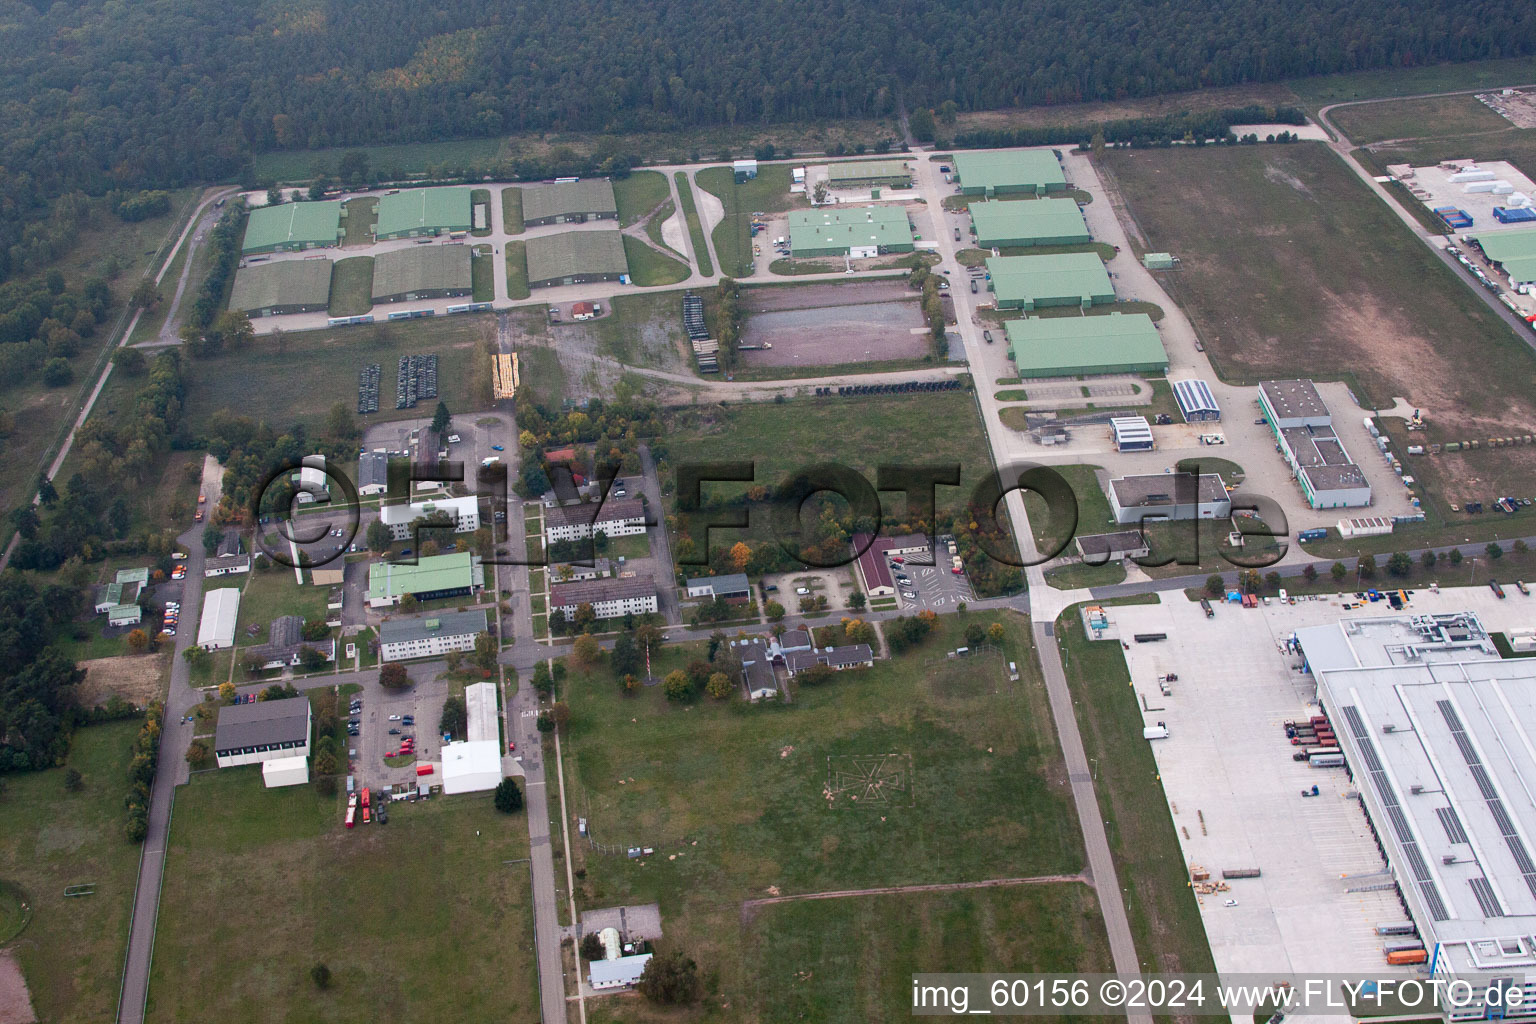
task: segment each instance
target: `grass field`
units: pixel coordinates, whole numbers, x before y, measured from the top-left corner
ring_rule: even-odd
[[[515,300],[528,299],[531,293],[527,274],[526,243],[519,241],[508,241],[505,245],[505,255],[508,293],[509,298]]]
[[[1086,752],[1097,768],[1096,789],[1138,953],[1149,972],[1211,972],[1214,967],[1196,902],[1188,885],[1188,876],[1151,750],[1141,737],[1142,715],[1131,689],[1125,660],[1117,643],[1087,640],[1074,608],[1057,619],[1056,630]]]
[[[374,244],[373,232],[377,224],[377,197],[359,197],[343,202],[343,208],[345,215],[342,220],[343,230],[342,247]]]
[[[677,283],[690,277],[690,270],[686,264],[671,258],[648,245],[643,241],[628,234],[621,236],[632,281],[638,286],[663,286]]]
[[[610,301],[610,315],[589,321],[577,328],[567,324],[561,331],[580,330],[595,340],[598,351],[627,365],[686,372],[687,363],[679,349],[679,322],[682,292],[626,294],[616,295]]]
[[[1032,492],[1025,492],[1025,506],[1037,545],[1044,545],[1050,540],[1052,548],[1076,536],[1104,533],[1116,529],[1108,501],[1094,473],[1099,467],[1090,465],[1074,464],[1050,467],[1068,483],[1077,502],[1077,522],[1075,532],[1070,536],[1066,536],[1066,523],[1049,521],[1045,499]],[[1075,554],[1075,549],[1068,546],[1063,553]]]
[[[557,353],[552,349],[541,347],[525,347],[519,350],[520,381],[523,387],[531,390],[536,403],[551,409],[557,409],[564,393],[565,375]]]
[[[1536,405],[1526,384],[1536,366],[1531,350],[1411,234],[1325,146],[1305,143],[1284,147],[1230,147],[1111,153],[1105,159],[1152,247],[1180,253],[1183,270],[1163,279],[1192,320],[1220,376],[1245,384],[1269,377],[1303,376],[1346,380],[1363,403],[1388,403],[1398,395],[1424,410],[1429,424],[1419,443],[1505,435],[1536,421]],[[1536,457],[1528,448],[1510,451],[1502,476],[1482,480],[1491,493],[1505,493],[1536,475]]]
[[[522,192],[521,188],[515,187],[507,187],[502,190],[501,198],[505,231],[509,234],[519,234],[525,230],[523,211]]]
[[[772,212],[788,210],[795,204],[790,193],[790,166],[786,164],[761,164],[757,177],[737,186],[734,181],[732,168],[728,166],[709,167],[696,172],[697,183],[722,201],[725,216],[713,231],[714,248],[721,265],[721,273],[736,277],[748,277],[753,273],[750,222],[752,212]]]
[[[1408,69],[1385,69],[1312,77],[1288,81],[1289,88],[1314,111],[1320,106],[1345,101],[1536,83],[1536,59],[1523,57],[1506,59],[1435,65]]]
[[[905,961],[966,930],[941,910],[990,904],[956,893],[910,901],[900,898],[769,907],[743,935],[741,900],[757,897],[869,886],[951,882],[1078,872],[1083,856],[1042,685],[1032,674],[1008,684],[1001,660],[971,662],[962,668],[942,657],[960,638],[960,616],[944,616],[938,634],[908,656],[798,692],[792,705],[752,708],[737,700],[683,707],[667,702],[656,687],[626,699],[605,669],[573,674],[569,684],[573,714],[565,754],[571,813],[588,817],[595,839],[606,844],[655,846],[657,855],[637,861],[580,847],[572,853],[586,870],[580,903],[595,906],[657,900],[667,925],[667,944],[687,949],[707,972],[718,972],[724,1020],[797,1020],[800,1006],[850,998],[841,963],[892,943],[894,961],[851,998],[889,1006]],[[1017,910],[1012,929],[1039,938],[1039,949],[1060,948],[1079,969],[1104,962],[1090,894],[1064,883],[1030,897],[1011,890],[993,907]],[[854,757],[888,755],[908,780],[886,800],[827,799],[828,784],[841,791]],[[1008,656],[1026,667],[1032,664],[1025,619],[1007,612]],[[971,942],[954,946],[954,969],[980,969],[987,952]],[[663,674],[695,654],[683,649],[664,649],[656,669]],[[853,1017],[807,1011],[805,1019],[890,1019],[885,1012]],[[854,946],[838,938],[860,924],[892,931],[865,932]],[[916,924],[905,909],[925,906],[937,915]],[[789,957],[765,974],[760,952]],[[996,616],[971,615],[985,625]]]
[[[266,642],[271,621],[283,615],[297,615],[306,620],[325,618],[328,587],[309,585],[300,586],[295,583],[291,569],[256,571],[238,578],[244,588],[240,602],[236,634],[237,647]],[[247,635],[247,628],[253,625],[260,627],[256,636]]]
[[[477,230],[471,230],[470,234],[476,237],[487,237],[492,233],[493,219],[491,208],[493,201],[492,190],[485,188],[476,188],[471,191],[472,215],[472,225],[474,215],[478,213],[479,208],[485,208],[484,218],[485,228]]]
[[[336,261],[332,266],[329,313],[332,317],[355,316],[367,313],[372,307],[372,293],[375,259],[370,256],[358,256]]]
[[[355,410],[358,374],[366,363],[380,363],[389,381],[399,355],[438,353],[440,397],[453,409],[476,408],[478,344],[487,331],[494,331],[494,319],[481,315],[461,316],[335,328],[289,335],[280,342],[262,338],[245,351],[188,363],[187,413],[188,430],[196,431],[214,411],[222,408],[263,421],[281,430],[301,421],[313,429],[320,425],[333,402],[340,401]],[[382,394],[380,412],[362,418],[364,423],[424,416],[422,408],[398,410]],[[262,387],[251,387],[252,380],[262,381]],[[385,395],[394,393],[386,382]]]
[[[85,788],[75,794],[64,790],[64,768],[6,775],[7,791],[3,798],[5,827],[0,830],[0,880],[20,887],[32,907],[32,920],[10,946],[16,953],[40,1019],[52,1022],[92,1022],[112,1019],[116,1011],[129,918],[140,850],[123,839],[123,800],[128,791],[127,774],[130,746],[140,725],[136,720],[78,729],[66,763],[82,773]],[[70,899],[62,895],[67,886],[95,882],[95,895]]]
[[[700,217],[698,213],[691,183],[686,172],[678,171],[674,176],[677,191],[687,225],[698,268],[700,274],[707,277],[713,275],[714,271]]]
[[[667,244],[663,236],[663,225],[676,214],[676,204],[669,196],[661,205],[654,216],[645,224],[644,231],[648,239],[656,246],[663,249],[681,259],[685,259],[685,254],[673,248]]]
[[[1341,108],[1331,113],[1330,118],[1352,142],[1364,145],[1391,139],[1411,139],[1514,130],[1510,122],[1469,94],[1420,99],[1370,103]]]
[[[392,805],[389,824],[343,829],[341,797],[320,798],[311,786],[264,790],[257,768],[243,768],[200,774],[178,792],[169,848],[146,1020],[226,1019],[252,1023],[375,1021],[384,1006],[395,1018],[528,1021],[538,1018],[529,878],[526,819],[494,812],[488,794]],[[307,976],[315,962],[325,962],[332,972],[331,988],[321,993]]]
[[[1124,582],[1126,575],[1125,563],[1116,559],[1100,565],[1093,565],[1078,563],[1062,566],[1046,571],[1045,578],[1048,584],[1057,589],[1066,590],[1113,585]]]
[[[620,226],[627,227],[639,221],[669,197],[670,192],[665,175],[658,171],[643,170],[634,172],[613,182]]]
[[[495,268],[494,259],[489,246],[477,246],[472,255],[472,300],[476,302],[492,302],[495,297],[494,283]]]

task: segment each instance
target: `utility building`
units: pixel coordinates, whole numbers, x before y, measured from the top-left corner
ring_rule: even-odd
[[[833,189],[872,187],[911,188],[912,175],[906,162],[901,160],[880,160],[856,162],[836,162],[828,164],[828,186]]]
[[[1121,524],[1137,523],[1145,519],[1223,519],[1231,516],[1231,500],[1221,477],[1216,474],[1202,474],[1197,478],[1185,473],[1128,476],[1111,480],[1108,495],[1115,522]]]
[[[1022,378],[1100,375],[1120,373],[1162,374],[1166,372],[1168,359],[1156,327],[1145,314],[1112,313],[1107,315],[1045,318],[1033,317],[1004,321],[1012,357]]]
[[[381,241],[398,238],[430,236],[469,231],[472,225],[471,202],[471,189],[467,187],[437,187],[404,190],[380,197],[377,206],[377,220],[374,233],[377,240]]]
[[[1310,379],[1262,381],[1258,390],[1259,402],[1283,455],[1301,486],[1310,507],[1314,509],[1363,506],[1372,503],[1372,490],[1362,471],[1353,461],[1331,424],[1331,414]]]
[[[197,641],[198,645],[206,651],[225,649],[233,646],[241,592],[238,588],[231,587],[205,591]]]
[[[956,154],[954,158],[955,171],[963,194],[991,196],[1011,193],[1032,193],[1039,195],[1066,190],[1067,183],[1059,161],[1052,150],[1030,149]]]
[[[305,696],[232,705],[220,709],[214,747],[219,768],[252,764],[270,760],[308,756],[311,716],[310,702]]]
[[[340,241],[342,208],[338,201],[324,202],[302,202],[260,207],[249,212],[242,250],[242,255],[249,255],[285,251],[297,251],[311,248],[336,246]]]
[[[411,302],[472,295],[471,249],[466,245],[431,245],[410,247],[381,253],[375,258],[372,292],[373,303]]]
[[[530,238],[526,243],[527,270],[530,287],[544,287],[619,280],[628,276],[627,260],[620,231],[615,229],[576,231]]]
[[[854,258],[866,258],[892,253],[907,253],[915,250],[911,226],[904,208],[887,206],[847,207],[839,206],[789,212],[791,256],[796,257],[847,256]]]
[[[969,208],[977,245],[986,248],[1000,248],[1079,244],[1092,240],[1081,210],[1074,200],[1063,198],[1046,198],[1033,201],[991,201],[971,204]]]
[[[1095,253],[1071,253],[1055,255],[1032,255],[993,257],[985,261],[991,280],[988,287],[995,293],[997,308],[1030,310],[1052,306],[1089,306],[1115,302],[1114,290],[1102,261]]]
[[[1219,407],[1207,382],[1199,379],[1170,381],[1174,395],[1182,416],[1188,422],[1218,421],[1222,418]]]
[[[1507,274],[1511,285],[1517,288],[1523,285],[1536,284],[1536,229],[1502,231],[1479,236],[1477,240],[1488,260]]]
[[[243,311],[252,317],[260,317],[320,311],[328,308],[333,261],[326,259],[291,259],[278,262],[257,264],[241,268],[237,271],[229,303],[231,309]]]
[[[615,194],[611,182],[604,178],[522,186],[523,215],[525,226],[530,227],[562,223],[581,223],[591,220],[617,220],[618,215]]]

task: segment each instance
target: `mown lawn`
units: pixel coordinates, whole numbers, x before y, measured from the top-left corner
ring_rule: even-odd
[[[521,188],[513,186],[502,189],[501,197],[505,230],[509,234],[519,234],[525,230]]]
[[[665,175],[658,171],[643,170],[634,172],[613,182],[613,186],[621,227],[627,227],[637,222],[648,213],[669,198],[670,192]]]
[[[628,235],[623,235],[623,244],[631,278],[634,284],[642,286],[663,286],[677,283],[686,279],[691,274],[687,265],[656,250],[641,240]]]
[[[749,276],[753,271],[750,225],[752,213],[789,210],[795,204],[790,193],[790,164],[761,164],[758,176],[739,185],[735,183],[731,166],[708,167],[696,172],[697,183],[721,200],[724,208],[724,218],[713,230],[713,241],[723,274],[739,278]]]
[[[526,255],[526,243],[518,241],[510,241],[505,244],[505,256],[508,294],[510,299],[516,300],[529,298],[531,293],[528,278]]]
[[[691,183],[686,172],[678,171],[674,176],[677,190],[700,274],[707,277],[713,275],[714,271],[700,217],[696,205]]]
[[[358,256],[336,261],[332,266],[329,313],[332,317],[357,316],[366,313],[372,308],[372,290],[375,259],[370,256]]]

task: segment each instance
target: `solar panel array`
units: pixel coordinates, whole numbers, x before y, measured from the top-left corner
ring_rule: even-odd
[[[1415,836],[1410,827],[1393,787],[1375,750],[1374,743],[1356,707],[1348,704],[1342,708],[1342,714],[1351,733],[1355,738],[1366,766],[1367,773],[1377,791],[1392,828],[1402,848],[1411,873],[1432,919],[1436,921],[1447,921],[1450,916],[1431,874]]]
[[[1454,705],[1449,700],[1440,700],[1435,703],[1444,718],[1478,788],[1530,892],[1536,898],[1536,866],[1506,809],[1477,751],[1473,746]]]
[[[1469,880],[1469,884],[1478,902],[1484,916],[1489,918],[1505,916],[1504,911],[1486,878],[1481,876]]]
[[[1450,842],[1454,844],[1465,844],[1469,842],[1465,832],[1454,809],[1450,807],[1436,808],[1436,813],[1440,820]]]

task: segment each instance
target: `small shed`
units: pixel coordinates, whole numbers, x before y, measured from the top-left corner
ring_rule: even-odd
[[[734,180],[739,184],[758,176],[758,161],[753,159],[734,160],[733,167]]]
[[[1138,451],[1151,451],[1154,446],[1153,434],[1146,418],[1141,416],[1117,417],[1110,420],[1117,450],[1121,452]]]
[[[275,788],[306,784],[309,780],[308,757],[301,755],[266,760],[262,762],[263,783],[266,788]]]
[[[1141,259],[1145,268],[1151,270],[1168,270],[1173,269],[1177,261],[1170,253],[1162,252],[1146,253]]]

